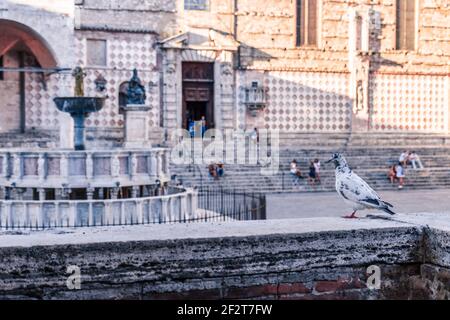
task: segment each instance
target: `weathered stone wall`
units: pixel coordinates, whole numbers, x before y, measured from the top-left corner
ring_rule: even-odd
[[[73,299],[179,299],[260,298],[293,299],[449,299],[448,229],[445,224],[439,229],[434,228],[442,217],[434,215],[418,216],[420,223],[432,225],[431,229],[411,220],[408,216],[399,216],[398,221],[363,219],[356,221],[344,221],[338,218],[320,218],[242,222],[139,226],[110,229],[100,228],[96,231],[78,229],[61,232],[33,232],[27,235],[1,234],[0,298]],[[70,265],[79,266],[81,273],[81,290],[68,290],[66,286],[66,268]],[[381,289],[369,289],[366,284],[369,275],[366,268],[376,264],[381,270]]]
[[[158,33],[163,38],[178,33],[179,29],[176,23],[177,12],[176,11],[176,2],[169,0],[162,0],[158,1],[148,0],[139,1],[129,0],[84,0],[82,1],[75,1],[75,19],[77,29],[95,29],[109,31],[125,30],[130,31],[149,31]]]
[[[0,99],[0,109],[2,113],[2,120],[0,123],[0,132],[5,132],[17,130],[20,128],[19,90],[19,78],[18,74],[5,72],[3,78],[0,82],[0,91],[2,95]],[[3,65],[6,67],[18,67],[18,60],[16,52],[11,52],[3,56]]]
[[[87,66],[86,92],[93,94],[95,77],[101,73],[107,80],[108,101],[105,109],[89,118],[87,124],[95,135],[100,127],[104,129],[104,134],[120,139],[124,119],[118,112],[118,85],[129,78],[131,69],[137,67],[145,84],[151,82],[155,85],[148,89],[148,100],[153,107],[149,114],[149,125],[155,132],[150,135],[160,137],[159,126],[164,126],[169,131],[181,124],[182,84],[179,74],[181,61],[199,61],[198,57],[206,54],[215,64],[215,121],[218,128],[251,128],[255,126],[294,132],[402,131],[429,132],[449,132],[450,6],[445,0],[418,0],[416,49],[411,51],[396,50],[396,0],[326,0],[318,1],[318,44],[314,47],[295,47],[295,11],[296,1],[292,0],[225,0],[211,0],[207,11],[184,10],[184,1],[80,0],[59,2],[22,0],[0,2],[0,19],[7,19],[22,23],[34,30],[46,41],[61,67]],[[61,116],[53,107],[52,96],[71,93],[71,78],[53,75],[48,79],[46,89],[38,75],[31,75],[27,81],[26,128],[55,129],[61,124]],[[268,108],[254,117],[249,115],[242,102],[242,89],[256,80],[269,87]],[[108,65],[104,68],[92,68],[85,65],[86,49],[85,42],[89,37],[107,40]],[[369,23],[365,30],[368,40],[367,55],[360,55],[352,49],[356,36],[352,18],[354,14],[362,16]],[[188,41],[180,45],[184,50],[158,52],[158,41],[183,33],[189,32]],[[357,85],[361,79],[364,98],[358,104]],[[239,46],[239,51],[225,48],[233,38]],[[306,81],[309,85],[302,98],[300,93]],[[367,63],[361,68],[357,62],[365,59]],[[327,81],[333,83],[329,91]]]

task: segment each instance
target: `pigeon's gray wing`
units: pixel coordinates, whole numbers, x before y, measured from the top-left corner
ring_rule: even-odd
[[[384,206],[382,201],[377,193],[362,179],[355,173],[351,172],[350,174],[346,175],[342,175],[339,180],[340,180],[339,191],[342,196],[346,199],[355,202],[360,203],[364,205],[377,208],[381,206]]]

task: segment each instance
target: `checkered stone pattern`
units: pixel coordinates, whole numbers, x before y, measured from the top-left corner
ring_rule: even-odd
[[[159,82],[158,73],[156,69],[156,52],[153,45],[156,40],[153,35],[119,33],[115,34],[96,32],[76,32],[77,64],[84,68],[86,73],[85,82],[85,96],[97,96],[101,94],[107,94],[108,98],[103,109],[97,113],[92,114],[86,121],[86,126],[91,127],[122,128],[124,123],[123,115],[119,113],[119,88],[122,83],[128,81],[132,76],[132,70],[136,67],[140,79],[145,87],[147,98],[145,102],[151,106],[149,113],[149,125],[152,127],[159,126]],[[86,57],[86,39],[105,39],[107,42],[107,67],[86,66],[85,55]],[[100,73],[107,81],[105,92],[101,93],[96,91],[95,80]],[[152,87],[150,83],[154,84]]]
[[[446,92],[448,92],[448,79],[443,76],[411,75],[395,75],[377,74],[372,80],[370,85],[371,107],[371,129],[377,131],[412,131],[435,132],[446,132],[448,128],[448,104]]]
[[[50,76],[44,83],[41,76],[35,73],[28,73],[26,76],[25,92],[26,102],[25,106],[26,122],[26,128],[29,129],[35,128],[39,129],[52,130],[59,128],[59,113],[53,100],[54,97],[66,95],[70,90],[71,82],[71,76],[63,74],[55,74]]]
[[[345,74],[329,73],[287,72],[271,72],[264,78],[264,84],[268,89],[268,102],[264,114],[265,128],[275,130],[294,132],[347,132],[351,129],[352,101],[347,94],[349,82],[349,76]]]

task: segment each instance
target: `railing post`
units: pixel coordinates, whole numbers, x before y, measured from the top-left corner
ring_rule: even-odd
[[[69,226],[72,227],[76,227],[77,225],[77,207],[75,202],[69,202],[69,206],[70,210],[69,215]]]
[[[113,207],[111,202],[110,201],[106,201],[104,202],[105,216],[105,225],[112,225],[113,220],[112,217],[113,216],[112,207]]]
[[[95,226],[94,220],[93,217],[94,219],[93,210],[93,205],[92,201],[88,201],[88,226]]]
[[[120,211],[119,224],[125,224],[126,220],[125,222],[124,206],[124,201],[120,201]]]
[[[187,206],[187,194],[182,194],[180,197],[180,219],[181,221],[185,221],[188,219],[189,215],[188,209]]]
[[[8,223],[10,227],[13,226],[14,226],[14,203],[6,203],[6,213],[8,216]]]
[[[135,202],[136,208],[137,222],[138,224],[142,224],[144,223],[143,218],[143,202],[139,200],[136,200]]]
[[[164,223],[167,222],[168,222],[168,199],[166,198],[161,198],[161,205],[160,222]]]

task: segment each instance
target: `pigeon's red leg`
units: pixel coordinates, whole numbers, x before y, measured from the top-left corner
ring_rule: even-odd
[[[359,218],[355,216],[356,212],[356,209],[351,215],[343,216],[343,218],[350,218],[348,219],[355,218]]]

